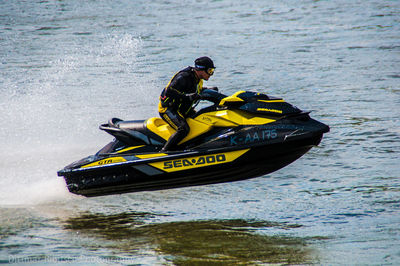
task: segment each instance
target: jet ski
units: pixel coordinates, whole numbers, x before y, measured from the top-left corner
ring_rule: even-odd
[[[209,100],[212,104],[201,109],[192,117],[186,118],[191,132],[179,143],[177,151],[161,152],[163,146],[175,130],[160,118],[154,117],[144,120],[125,121],[114,117],[108,123],[100,125],[100,129],[112,135],[114,139],[95,154],[75,162],[58,171],[58,175],[64,177],[70,192],[89,197],[132,192],[158,190],[235,181],[257,177],[276,171],[298,159],[314,146],[319,145],[324,133],[330,132],[328,126],[311,118],[309,112],[305,112],[279,98],[260,93],[248,91],[239,91],[229,96],[206,88],[201,94],[202,100]]]

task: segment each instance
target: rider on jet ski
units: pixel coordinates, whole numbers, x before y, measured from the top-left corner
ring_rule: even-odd
[[[159,113],[162,119],[168,123],[176,131],[168,140],[162,149],[162,152],[174,150],[180,141],[186,137],[190,130],[189,126],[186,121],[187,117],[191,116],[195,113],[194,108],[201,98],[200,94],[205,87],[203,87],[203,80],[208,80],[213,75],[215,67],[213,61],[208,57],[204,56],[196,59],[194,68],[190,66],[175,74],[161,93],[158,108]],[[217,90],[214,86],[212,89]]]

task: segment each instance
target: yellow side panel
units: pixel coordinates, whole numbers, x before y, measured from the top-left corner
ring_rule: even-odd
[[[189,119],[188,117],[187,122],[190,128],[189,134],[179,143],[183,143],[187,141],[203,134],[207,132],[212,129],[212,125],[206,124],[190,118]]]
[[[276,120],[260,117],[250,115],[252,114],[247,113],[237,110],[221,110],[217,111],[203,114],[197,117],[196,116],[196,120],[204,121],[213,125],[217,127],[234,127],[240,125],[260,125],[270,123],[276,121]]]
[[[140,145],[138,146],[134,146],[130,147],[117,151],[117,153],[121,153],[135,149],[146,146],[144,145]]]
[[[84,168],[98,166],[109,164],[116,163],[125,162],[126,160],[125,158],[121,157],[112,157],[110,158],[109,158],[98,161],[82,166],[81,168]]]
[[[241,102],[245,101],[237,96],[239,95],[245,92],[246,91],[239,91],[234,94],[230,96],[224,98],[220,101],[219,105],[223,105],[227,102]]]
[[[185,142],[207,132],[213,128],[211,127],[235,127],[241,125],[261,125],[269,123],[276,121],[276,120],[260,117],[254,116],[248,113],[242,111],[236,110],[219,110],[221,111],[216,111],[202,114],[194,119],[190,118],[186,119],[190,128],[189,134],[180,142],[180,144]],[[175,131],[172,127],[168,125],[165,121],[160,118],[153,117],[148,120],[146,125],[149,130],[163,138],[164,140],[168,140],[169,138]]]
[[[281,114],[284,112],[281,110],[274,109],[262,108],[257,108],[257,111],[261,111],[272,112]]]
[[[153,117],[148,120],[146,126],[147,124],[147,129],[151,130],[154,133],[166,140],[168,140],[170,136],[176,131],[163,120],[161,118],[157,118]],[[179,143],[181,143],[185,142],[198,136],[210,130],[212,125],[208,125],[192,119],[188,117],[187,121],[190,128],[189,134]]]
[[[226,163],[231,162],[235,160],[247,152],[250,149],[246,149],[242,150],[228,152],[212,154],[208,155],[200,156],[195,156],[173,160],[169,160],[158,162],[148,164],[152,166],[166,172],[173,172],[186,170],[191,169],[204,167],[213,165],[217,165]]]
[[[286,102],[283,100],[257,100],[260,102],[272,103],[279,102]]]
[[[156,157],[166,156],[168,154],[162,153],[155,153],[151,154],[145,154],[137,155],[135,156],[141,159],[155,158]]]

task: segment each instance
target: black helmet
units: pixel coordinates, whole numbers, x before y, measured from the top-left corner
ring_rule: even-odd
[[[204,57],[197,58],[194,63],[195,63],[195,68],[201,70],[206,70],[211,68],[215,68],[213,61],[208,57],[204,56]]]

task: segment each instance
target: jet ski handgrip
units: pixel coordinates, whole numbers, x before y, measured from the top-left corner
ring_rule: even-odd
[[[218,104],[223,98],[227,97],[227,96],[214,90],[208,89],[204,89],[201,93],[200,95],[202,100],[206,100],[215,103],[213,104]]]

